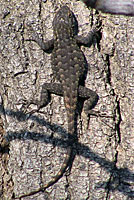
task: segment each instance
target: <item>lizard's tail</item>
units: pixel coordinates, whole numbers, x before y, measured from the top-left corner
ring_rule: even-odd
[[[33,191],[28,194],[23,195],[18,198],[20,198],[33,195],[41,191],[43,191],[47,188],[53,185],[54,184],[62,177],[68,166],[72,156],[73,145],[74,141],[75,125],[75,118],[77,103],[77,84],[72,82],[71,87],[68,87],[63,89],[64,93],[64,102],[66,109],[67,113],[68,125],[68,132],[69,136],[68,140],[69,142],[67,146],[67,151],[65,159],[59,171],[49,182],[38,189]]]
[[[51,181],[46,184],[38,189],[26,194],[20,196],[15,198],[16,199],[24,197],[33,195],[38,193],[39,192],[43,191],[54,184],[62,177],[66,170],[69,164],[71,158],[72,152],[72,147],[70,144],[67,149],[67,153],[64,161],[62,165],[60,170],[59,171],[51,180]]]
[[[19,196],[20,197],[15,197],[15,199],[21,198],[24,197],[33,195],[38,193],[39,192],[43,191],[48,188],[54,184],[62,177],[66,170],[68,166],[71,159],[73,148],[72,150],[73,146],[74,137],[73,139],[73,137],[75,129],[74,122],[74,117],[75,113],[74,108],[71,108],[70,106],[69,110],[67,109],[68,125],[69,142],[67,146],[67,151],[65,159],[59,171],[51,180],[51,181],[44,185],[38,189],[26,194]]]
[[[67,147],[67,151],[65,159],[58,173],[52,178],[50,182],[49,182],[41,188],[36,192],[44,190],[49,187],[56,183],[63,175],[67,168],[72,157],[73,145],[73,144],[75,140],[74,136],[75,130],[75,118],[77,103],[77,85],[76,83],[72,83],[71,87],[65,88],[64,89],[64,102],[66,109],[67,113],[68,125],[68,142],[69,140]],[[71,92],[72,90],[73,92],[73,93]],[[35,195],[35,192],[34,193]]]
[[[66,170],[69,164],[71,157],[72,153],[72,149],[71,145],[68,145],[66,156],[64,161],[59,171],[51,180],[51,181],[44,185],[38,189],[26,194],[22,195],[18,197],[15,197],[15,199],[21,198],[33,195],[45,190],[46,189],[53,185],[54,184],[62,177]]]
[[[63,175],[65,172],[68,166],[72,156],[73,146],[74,139],[75,125],[74,126],[75,120],[75,114],[76,104],[77,103],[73,104],[73,106],[69,106],[68,109],[66,106],[67,111],[68,125],[68,132],[69,136],[68,141],[69,141],[67,147],[67,151],[66,156],[62,165],[59,171],[51,180],[51,181],[46,184],[35,193],[37,193],[39,191],[44,190],[49,187],[56,183]],[[75,105],[75,109],[74,109],[74,105]]]

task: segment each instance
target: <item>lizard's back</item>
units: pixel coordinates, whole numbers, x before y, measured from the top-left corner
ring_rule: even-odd
[[[76,20],[72,12],[67,6],[63,6],[58,12],[55,17],[53,22],[54,36],[54,48],[52,54],[52,68],[56,77],[61,83],[63,87],[63,93],[65,105],[67,112],[69,125],[68,130],[69,128],[71,132],[73,135],[74,127],[74,117],[77,103],[78,89],[79,81],[84,72],[84,67],[85,61],[83,53],[80,49],[76,42],[75,36],[77,27]]]

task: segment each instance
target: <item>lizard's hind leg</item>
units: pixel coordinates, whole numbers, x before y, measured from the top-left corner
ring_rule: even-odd
[[[38,108],[41,108],[46,106],[51,100],[51,94],[55,94],[58,95],[63,96],[63,92],[62,89],[63,91],[61,84],[59,83],[44,83],[42,86],[41,94],[40,99],[39,101],[36,101],[36,103],[38,106]]]

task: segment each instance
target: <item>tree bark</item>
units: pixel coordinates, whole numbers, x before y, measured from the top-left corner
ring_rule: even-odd
[[[45,191],[22,199],[41,199],[59,200],[63,199],[80,200],[86,199],[91,200],[109,200],[113,199],[120,200],[129,200],[134,198],[134,135],[134,44],[134,21],[133,17],[122,16],[106,14],[86,8],[82,2],[70,1],[63,1],[59,0],[43,2],[35,0],[7,1],[1,0],[0,6],[1,10],[0,47],[0,91],[1,99],[0,110],[1,114],[0,129],[0,142],[6,136],[10,146],[1,151],[0,164],[0,177],[1,187],[0,198],[3,200],[9,200],[38,188],[49,181],[58,171],[63,162],[66,152],[66,146],[63,141],[67,138],[67,122],[66,111],[64,105],[63,98],[52,94],[51,102],[39,112],[32,112],[38,108],[34,105],[27,106],[27,102],[33,98],[39,98],[41,89],[41,85],[45,82],[52,82],[54,79],[52,75],[51,62],[51,55],[43,52],[35,42],[26,41],[31,35],[30,26],[45,40],[53,38],[52,23],[55,14],[62,5],[66,3],[74,13],[78,20],[79,28],[79,34],[87,35],[90,30],[92,25],[98,23],[102,24],[100,45],[95,44],[90,47],[82,47],[88,63],[88,71],[86,81],[86,87],[96,91],[99,96],[99,100],[97,106],[93,109],[100,112],[99,116],[90,115],[88,118],[83,112],[78,118],[77,125],[78,144],[75,146],[74,153],[75,157],[70,172],[65,174],[57,183]]]

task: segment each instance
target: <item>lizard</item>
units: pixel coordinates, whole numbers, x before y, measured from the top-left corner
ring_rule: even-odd
[[[36,34],[31,40],[36,42],[40,47],[43,51],[47,52],[52,49],[51,59],[52,65],[52,69],[54,74],[60,83],[44,83],[42,87],[41,96],[38,105],[40,108],[47,105],[49,102],[48,97],[53,93],[64,97],[64,103],[67,113],[68,127],[69,143],[67,149],[67,153],[64,161],[58,173],[47,183],[38,189],[28,193],[19,197],[24,197],[28,196],[33,195],[41,191],[43,191],[54,184],[62,177],[68,166],[72,155],[74,138],[75,128],[75,118],[78,100],[79,97],[84,98],[87,102],[88,108],[91,109],[96,105],[99,98],[97,93],[81,85],[82,81],[85,71],[85,58],[83,53],[80,48],[80,45],[90,43],[92,39],[96,32],[96,29],[94,29],[89,33],[87,37],[83,38],[82,36],[78,36],[76,31],[77,27],[77,21],[73,13],[68,6],[64,5],[59,10],[56,14],[53,21],[53,33],[54,37],[52,39],[45,42]]]

